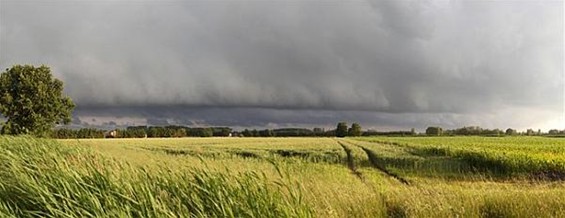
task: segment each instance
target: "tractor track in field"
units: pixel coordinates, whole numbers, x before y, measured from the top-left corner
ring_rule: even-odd
[[[409,181],[394,173],[390,171],[385,167],[378,163],[376,154],[371,150],[360,145],[354,143],[350,143],[360,148],[367,154],[369,161],[373,167],[377,169],[387,175],[406,185],[410,185]]]
[[[355,165],[354,160],[351,149],[340,141],[337,141],[339,145],[343,148],[346,153],[347,157],[347,163],[348,167],[354,175],[360,179],[361,181],[365,182],[365,178],[361,172],[359,171]]]

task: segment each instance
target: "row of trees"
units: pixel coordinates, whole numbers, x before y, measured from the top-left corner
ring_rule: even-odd
[[[152,138],[157,137],[161,138],[176,137],[227,137],[231,136],[238,137],[331,137],[336,136],[340,137],[351,136],[361,136],[363,133],[361,127],[358,123],[354,123],[348,128],[346,123],[343,122],[338,124],[337,129],[326,131],[322,128],[315,128],[311,129],[301,128],[289,128],[254,130],[247,129],[240,131],[234,131],[228,127],[195,128],[183,126],[166,126],[162,127],[156,126],[134,126],[123,129],[119,129],[108,131],[90,128],[86,128],[74,130],[68,129],[54,129],[50,135],[54,138],[64,139],[73,138],[102,138],[106,137],[117,138],[143,138],[147,137]]]
[[[54,138],[63,139],[84,138],[104,138],[106,130],[95,129],[93,128],[83,128],[81,129],[76,130],[68,129],[57,129],[52,131],[51,133],[51,137]]]
[[[135,126],[124,129],[118,129],[110,131],[90,128],[86,128],[74,130],[68,129],[57,129],[53,130],[51,136],[54,138],[64,139],[73,138],[102,138],[106,137],[117,138],[144,138],[148,137],[153,138],[188,137],[201,137],[224,136],[231,136],[232,132],[231,128],[225,127],[195,128],[191,128],[183,126],[167,126],[163,127],[153,126],[150,127],[146,126]]]
[[[412,128],[411,131],[392,131],[380,132],[372,130],[366,131],[362,133],[362,136],[415,136],[419,134],[417,133],[416,133],[414,128]]]
[[[467,136],[471,135],[480,136],[492,136],[515,135],[539,136],[546,135],[564,135],[565,133],[564,131],[554,129],[548,131],[550,132],[545,133],[540,130],[534,131],[533,129],[529,129],[525,132],[519,132],[515,129],[509,128],[504,131],[499,129],[486,129],[476,126],[468,126],[470,127],[465,127],[449,130],[444,130],[440,127],[428,127],[425,133],[429,136],[453,136],[458,135]]]
[[[234,136],[253,137],[306,137],[323,136],[327,136],[327,132],[320,128],[309,129],[303,128],[281,128],[279,129],[268,129],[258,130],[254,129],[252,130],[246,129],[241,132],[234,132]]]
[[[450,130],[444,130],[440,127],[427,127],[425,134],[417,134],[413,128],[411,131],[399,131],[379,132],[370,130],[368,131],[362,131],[361,126],[354,122],[349,128],[346,123],[342,122],[337,125],[336,129],[326,131],[321,128],[308,129],[304,128],[292,128],[270,129],[257,130],[255,129],[246,129],[242,131],[234,131],[228,127],[193,128],[182,126],[167,126],[163,127],[153,126],[136,126],[109,131],[91,128],[86,128],[74,130],[68,129],[57,129],[52,132],[51,136],[54,138],[66,139],[71,138],[102,138],[106,137],[119,138],[143,138],[147,137],[151,138],[184,137],[227,137],[231,136],[238,137],[335,137],[376,136],[450,136],[463,135],[468,136],[472,135],[481,136],[525,135],[564,135],[565,131],[554,130],[544,133],[530,129],[525,132],[520,133],[515,130],[510,128],[505,131],[498,129],[484,129],[476,126],[459,128]]]
[[[357,123],[353,123],[349,129],[346,122],[341,122],[337,124],[337,127],[335,131],[335,136],[338,137],[344,137],[348,136],[355,137],[360,136],[362,135],[362,131],[361,126]]]

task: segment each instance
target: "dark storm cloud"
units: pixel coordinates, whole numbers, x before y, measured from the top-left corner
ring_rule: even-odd
[[[439,125],[449,129],[459,127],[463,123],[469,125],[481,125],[487,128],[501,128],[499,123],[504,123],[505,127],[522,127],[523,123],[535,123],[539,119],[548,117],[540,116],[531,116],[508,120],[507,117],[517,117],[521,114],[532,114],[532,110],[503,110],[490,114],[467,115],[455,114],[404,113],[384,113],[365,111],[306,110],[258,108],[246,108],[196,107],[176,107],[166,106],[150,107],[85,108],[78,110],[76,116],[91,116],[100,117],[106,120],[125,120],[126,123],[122,122],[118,125],[160,125],[217,126],[230,126],[236,128],[258,128],[301,127],[312,127],[335,128],[336,123],[341,121],[358,122],[366,129],[393,130],[415,128],[419,131],[423,131],[429,125]],[[131,122],[127,117],[145,117],[145,121]],[[97,124],[104,127],[103,123]],[[92,123],[88,121],[87,125]]]
[[[65,81],[66,90],[84,112],[116,110],[114,114],[144,116],[161,122],[167,119],[195,119],[205,116],[205,122],[217,124],[254,125],[270,123],[328,123],[339,119],[366,120],[381,125],[402,126],[441,122],[446,125],[489,125],[496,120],[495,126],[514,122],[515,116],[525,111],[537,113],[538,119],[555,119],[562,113],[563,97],[563,3],[558,1],[372,1],[1,1],[0,6],[0,66],[5,68],[15,63],[43,63],[51,65],[57,76]],[[162,108],[175,108],[161,114]]]

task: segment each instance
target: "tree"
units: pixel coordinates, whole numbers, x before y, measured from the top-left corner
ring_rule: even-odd
[[[552,129],[548,131],[548,134],[551,135],[558,135],[559,134],[559,130],[555,129]]]
[[[178,138],[185,137],[187,136],[187,132],[186,129],[182,128],[178,128],[174,130],[173,129],[172,137],[176,137]]]
[[[347,123],[343,122],[339,122],[341,123],[338,123],[335,136],[338,137],[343,137],[347,136],[348,132],[348,130]]]
[[[210,128],[213,130],[213,136],[221,136],[225,137],[230,135],[229,134],[232,132],[231,128],[227,127],[214,127]]]
[[[71,113],[75,106],[71,99],[63,94],[63,82],[53,77],[49,67],[43,65],[39,67],[35,67],[31,65],[16,65],[0,74],[0,112],[7,120],[1,129],[1,133],[6,134],[30,134],[38,136],[47,136],[55,124],[68,124],[71,120]]]
[[[351,127],[348,131],[348,136],[354,136],[352,137],[361,136],[362,132],[361,127],[358,123],[353,123]]]
[[[212,137],[213,135],[213,130],[210,128],[203,128],[201,133],[200,136],[201,137]]]
[[[325,130],[322,128],[315,127],[317,128],[313,128],[313,135],[316,136],[323,136],[325,134]]]
[[[505,135],[516,135],[517,133],[517,131],[513,129],[509,128],[508,128],[505,133],[507,134]]]
[[[247,129],[245,129],[242,133],[243,136],[246,137],[252,137],[253,136],[251,132],[252,131],[250,131]]]
[[[441,136],[443,133],[443,129],[440,127],[428,127],[426,130],[426,134],[430,136]]]

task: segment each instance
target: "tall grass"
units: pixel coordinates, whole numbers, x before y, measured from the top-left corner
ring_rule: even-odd
[[[549,179],[565,180],[565,141],[553,138],[529,137],[511,137],[497,138],[475,137],[422,137],[390,138],[379,137],[375,138],[359,138],[355,140],[374,142],[386,145],[386,144],[411,150],[412,152],[422,156],[446,156],[456,158],[461,160],[475,170],[483,172],[488,172],[496,176],[513,177],[539,177]]]
[[[87,149],[62,145],[54,141],[23,137],[0,137],[0,217],[192,217],[312,217],[312,211],[302,200],[301,188],[283,177],[274,181],[261,174],[252,172],[233,173],[194,168],[181,171],[166,168],[156,171],[138,167],[133,167],[125,163],[103,157]]]
[[[57,149],[70,150],[58,152],[54,156],[58,159],[71,160],[70,169],[86,175],[92,175],[84,165],[91,165],[108,177],[112,188],[101,190],[99,194],[113,196],[112,189],[124,196],[114,201],[129,206],[129,210],[115,209],[113,214],[106,209],[106,216],[160,216],[164,217],[185,216],[262,216],[367,217],[565,217],[565,183],[561,181],[531,180],[494,180],[489,177],[456,178],[443,178],[447,173],[459,174],[466,173],[436,167],[436,163],[459,169],[457,162],[442,160],[452,158],[443,154],[423,154],[409,148],[392,144],[384,145],[380,143],[336,139],[302,138],[245,138],[241,139],[223,138],[200,139],[185,138],[173,139],[63,140],[59,141],[72,146],[57,146]],[[371,166],[368,155],[361,147],[371,149],[390,170],[409,168],[414,169],[393,171],[410,180],[410,185],[404,185]],[[340,152],[341,163],[330,161],[312,161],[300,155],[305,154],[325,153],[334,154]],[[345,141],[356,170],[364,176],[362,180],[350,172],[346,149],[338,144]],[[0,199],[0,210],[7,214],[14,214],[15,206],[4,204]],[[286,155],[272,154],[280,150],[293,151],[299,155]],[[76,148],[87,147],[112,160]],[[239,155],[231,152],[248,152],[256,154],[258,158]],[[435,169],[432,176],[419,172],[427,168]],[[410,160],[416,161],[413,167],[403,163]],[[487,142],[477,142],[477,147],[488,146]],[[530,147],[523,144],[517,141],[515,147]],[[220,185],[228,191],[218,191],[215,187]],[[469,137],[460,140],[476,141],[480,140]],[[282,174],[273,167],[273,163],[281,168]],[[253,194],[230,194],[239,191]],[[179,152],[163,152],[162,148]],[[418,139],[409,145],[418,145]],[[89,159],[95,159],[94,164],[90,164]],[[300,181],[299,186],[290,181]],[[69,158],[59,153],[67,153]],[[128,165],[119,162],[127,161]]]

